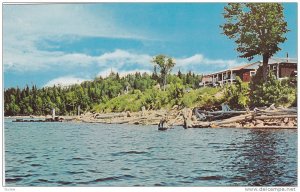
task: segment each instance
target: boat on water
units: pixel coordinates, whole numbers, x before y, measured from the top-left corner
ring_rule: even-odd
[[[158,127],[159,132],[160,131],[164,131],[170,128],[162,127]]]
[[[160,121],[158,125],[158,130],[160,131],[164,131],[170,128],[171,127],[167,124],[167,120],[168,119],[164,118],[161,120]]]

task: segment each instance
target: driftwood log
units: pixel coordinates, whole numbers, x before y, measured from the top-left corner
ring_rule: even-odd
[[[187,108],[183,109],[182,113],[184,121],[183,126],[186,130],[186,128],[190,128],[194,127],[192,120],[192,110]]]
[[[297,108],[281,109],[277,109],[273,106],[266,109],[256,109],[252,111],[216,111],[212,112],[200,111],[205,113],[208,118],[206,119],[211,121],[197,121],[193,123],[193,128],[203,128],[207,127],[216,128],[220,127],[220,128],[224,127],[241,128],[254,128],[277,129],[281,128],[288,129],[297,129]],[[234,117],[230,117],[231,114]]]
[[[81,115],[79,120],[83,122],[90,123],[124,124],[158,125],[162,118],[167,117],[170,127],[177,125],[183,126],[185,128],[220,128],[224,127],[233,128],[254,128],[277,129],[281,128],[288,129],[297,129],[297,108],[280,109],[273,106],[272,108],[259,109],[243,111],[214,111],[194,110],[187,108],[180,110],[174,108],[168,111],[167,110],[149,111],[144,109],[139,112],[130,112],[98,114],[93,114],[89,113]],[[203,114],[202,118],[199,118],[199,114]]]

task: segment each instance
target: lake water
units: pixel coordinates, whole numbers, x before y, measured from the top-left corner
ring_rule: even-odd
[[[184,129],[180,127],[166,131],[158,131],[156,126],[109,125],[101,124],[67,123],[15,123],[10,120],[6,119],[4,128],[5,142],[5,174],[6,186],[262,186],[297,186],[297,130],[265,130],[243,129]]]

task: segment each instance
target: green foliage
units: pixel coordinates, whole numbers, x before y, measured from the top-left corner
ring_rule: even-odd
[[[197,102],[199,97],[198,98],[197,91],[191,90],[193,91],[188,92],[190,93],[185,93],[181,99],[180,101],[180,105],[184,107],[193,107],[193,105]]]
[[[143,92],[138,90],[134,90],[127,94],[121,95],[98,105],[94,106],[93,111],[100,112],[117,112],[128,111],[135,112],[140,111],[143,106],[148,110],[157,110],[163,108],[169,109],[176,105],[182,108],[185,107],[190,107],[210,105],[218,105],[222,103],[222,99],[213,96],[221,90],[218,88],[204,88],[193,90],[189,92],[185,92],[184,86],[178,83],[176,84],[170,84],[165,91],[160,90],[155,88],[148,89]]]
[[[181,84],[177,83],[175,84],[170,84],[170,85],[167,90],[168,98],[169,96],[170,100],[174,100],[174,104],[178,105],[181,103],[179,102],[182,97],[183,97],[184,93],[184,88]]]
[[[93,111],[102,112],[116,112],[131,111],[135,112],[140,110],[140,101],[137,101],[138,96],[139,98],[139,94],[138,92],[132,93],[119,96],[107,101],[106,103],[102,103],[98,105],[96,105],[93,109]]]
[[[4,111],[5,111],[10,114],[13,115],[17,115],[20,111],[20,109],[18,105],[16,105],[16,99],[15,95],[10,95],[5,97],[9,100],[10,100],[10,104],[9,102],[8,104],[4,106]],[[12,92],[14,91],[13,89]]]
[[[161,109],[167,102],[167,100],[166,93],[159,91],[155,89],[151,89],[146,91],[143,97],[142,105],[143,105],[147,108],[145,109],[154,110]]]
[[[293,79],[288,79],[283,81],[277,80],[274,74],[270,71],[267,77],[267,82],[264,81],[260,78],[262,71],[261,67],[257,72],[257,75],[254,76],[250,84],[250,89],[251,89],[250,93],[251,105],[256,107],[263,106],[271,106],[269,105],[274,104],[277,106],[281,105],[286,107],[293,106],[291,105],[296,106],[297,94],[297,87],[295,84]]]
[[[140,111],[143,106],[148,110],[155,110],[163,108],[169,109],[176,105],[180,108],[187,107],[203,107],[220,106],[221,103],[226,102],[233,108],[243,108],[248,105],[259,107],[260,106],[268,106],[272,104],[288,106],[297,106],[297,86],[296,79],[290,79],[279,81],[270,73],[266,82],[261,79],[262,70],[260,68],[250,84],[250,97],[249,94],[249,89],[247,84],[238,79],[236,84],[225,87],[225,89],[209,87],[198,88],[197,81],[201,76],[190,73],[184,74],[168,75],[168,79],[169,83],[164,91],[156,87],[157,81],[151,76],[147,74],[130,74],[124,77],[120,77],[116,74],[112,74],[106,78],[97,78],[93,81],[67,87],[47,87],[38,89],[34,86],[30,89],[27,85],[24,89],[14,88],[10,88],[4,91],[4,110],[5,116],[12,115],[43,115],[50,114],[53,107],[58,115],[76,115],[79,104],[82,112],[88,111],[107,112]]]
[[[195,102],[196,102],[196,104],[195,106],[199,107],[203,107],[208,108],[212,106],[217,106],[224,102],[223,95],[222,91],[224,91],[220,88],[204,87],[196,91],[197,98]],[[219,94],[221,96],[215,96]]]
[[[161,84],[163,85],[165,91],[165,87],[167,83],[167,76],[172,69],[175,65],[175,64],[174,60],[170,57],[168,57],[164,55],[158,55],[154,57],[152,61],[154,63],[155,67],[154,72],[156,72],[157,68],[158,67],[160,71]]]
[[[268,59],[278,51],[281,50],[278,45],[281,43],[285,42],[287,38],[283,35],[288,32],[287,26],[287,22],[285,20],[283,12],[283,6],[279,3],[230,3],[224,7],[224,11],[223,15],[227,23],[221,26],[225,35],[234,40],[237,45],[237,51],[241,53],[240,57],[244,58],[253,59],[255,55],[263,55],[263,78],[265,81],[267,74],[267,69]]]
[[[186,83],[186,74],[181,74],[181,78],[180,76],[168,74],[168,81],[170,84],[167,93],[153,88],[158,83],[157,78],[146,73],[140,74],[141,73],[129,74],[124,77],[120,77],[117,73],[112,72],[108,77],[103,79],[102,77],[97,78],[93,81],[88,81],[78,85],[74,85],[66,87],[59,87],[55,86],[51,87],[46,87],[39,89],[34,86],[30,89],[27,85],[24,89],[14,88],[9,88],[4,91],[4,112],[6,116],[11,115],[42,115],[51,114],[52,108],[55,108],[58,115],[73,115],[77,114],[77,107],[80,106],[82,112],[90,110],[99,111],[122,111],[126,110],[135,111],[139,111],[144,104],[149,109],[159,109],[162,107],[170,107],[176,103],[179,103],[179,90],[182,92],[185,87],[197,87]],[[190,80],[196,82],[200,77],[200,75],[190,74]]]
[[[284,20],[283,7],[280,3],[229,3],[224,9],[224,17],[227,22],[222,27],[224,34],[230,38],[234,39],[237,44],[237,50],[242,53],[241,57],[250,58],[252,59],[254,56],[259,54],[262,55],[267,53],[269,57],[281,49],[278,46],[279,43],[283,43],[287,38],[283,35],[288,32],[287,26],[287,22]]]
[[[231,108],[235,108],[239,109],[247,107],[250,101],[249,98],[249,88],[248,83],[242,82],[242,81],[238,76],[236,79],[237,82],[234,84],[228,85],[225,89],[225,96],[226,100]]]

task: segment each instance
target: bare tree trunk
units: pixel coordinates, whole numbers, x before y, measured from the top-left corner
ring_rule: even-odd
[[[166,88],[166,79],[167,75],[165,75],[164,78],[163,82],[164,92]]]
[[[267,80],[268,70],[268,66],[269,56],[267,54],[263,54],[263,67],[262,65],[263,69],[263,80],[266,81]]]

